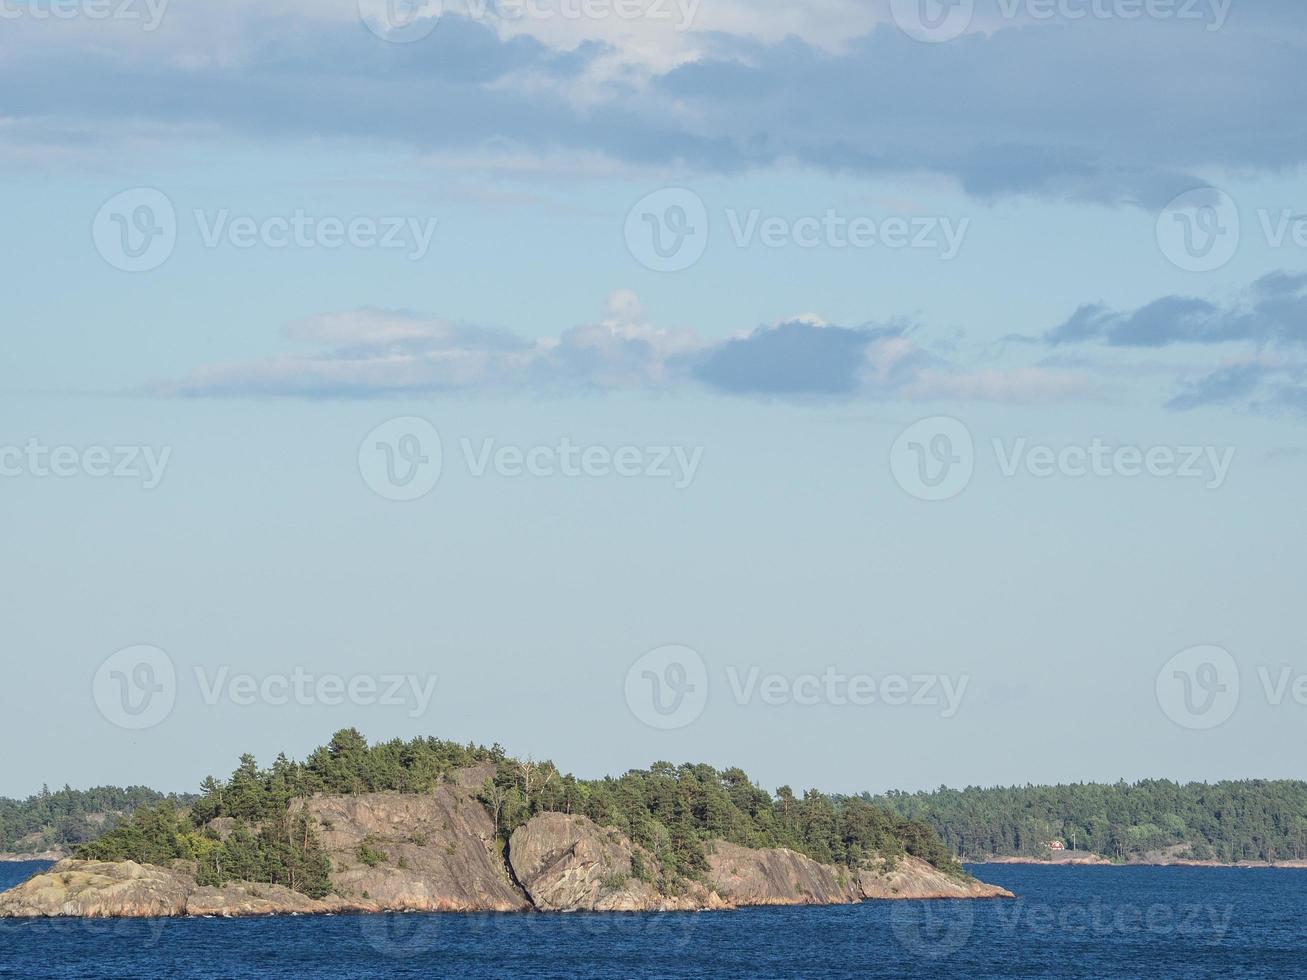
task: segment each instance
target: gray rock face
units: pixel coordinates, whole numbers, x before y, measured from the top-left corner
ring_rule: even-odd
[[[880,862],[858,871],[857,884],[863,899],[958,899],[981,898],[1013,898],[1013,894],[1008,890],[973,879],[964,880],[948,875],[921,859],[909,856],[899,857],[890,871]]]
[[[556,911],[645,911],[688,910],[726,907],[726,903],[703,887],[691,888],[685,895],[667,896],[650,882],[634,877],[632,856],[638,853],[645,868],[655,872],[658,867],[651,856],[614,829],[601,827],[583,816],[544,812],[513,832],[509,849],[513,872],[537,909]]]
[[[971,879],[952,877],[917,857],[900,856],[891,868],[882,860],[874,860],[858,870],[822,864],[788,849],[752,849],[721,841],[710,844],[708,883],[724,898],[735,905],[844,904],[866,900],[901,899],[956,899],[1014,897],[1005,889]]]
[[[751,905],[846,904],[862,899],[852,870],[825,865],[796,852],[784,848],[754,849],[723,841],[710,844],[708,884],[724,898],[736,905]]]
[[[430,795],[388,793],[314,797],[304,804],[332,861],[331,880],[335,893],[364,909],[425,911],[515,911],[530,907],[525,897],[509,880],[502,853],[497,850],[494,824],[475,794],[493,769],[480,767],[462,771],[455,782],[439,785]],[[359,854],[364,849],[385,858],[369,867]]]

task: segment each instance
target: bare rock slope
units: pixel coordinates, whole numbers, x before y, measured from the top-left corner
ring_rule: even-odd
[[[661,911],[727,907],[728,903],[702,886],[692,887],[685,895],[667,896],[636,874],[634,859],[645,869],[656,870],[658,865],[650,855],[613,828],[603,828],[583,816],[547,813],[538,815],[513,833],[509,847],[510,861],[515,876],[537,909],[560,911]]]
[[[454,782],[440,785],[430,794],[410,795],[391,793],[314,797],[305,803],[332,862],[331,880],[335,893],[362,909],[427,911],[518,911],[530,906],[524,895],[512,883],[506,871],[503,854],[497,848],[494,824],[475,793],[493,771],[493,766],[460,770]],[[374,862],[370,864],[360,856],[366,851]]]

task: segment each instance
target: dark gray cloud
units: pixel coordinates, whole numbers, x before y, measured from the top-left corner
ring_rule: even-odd
[[[730,340],[710,352],[694,371],[695,378],[714,388],[734,394],[785,395],[849,395],[861,387],[868,365],[868,357],[873,343],[879,339],[902,336],[902,330],[892,327],[855,329],[793,321],[770,327],[761,327],[745,338]]]
[[[883,24],[835,54],[793,38],[771,44],[724,36],[696,35],[700,57],[646,81],[642,71],[606,72],[600,99],[593,99],[597,66],[621,54],[594,41],[564,52],[525,36],[503,39],[487,25],[447,15],[429,38],[414,44],[382,43],[359,24],[337,25],[283,18],[248,27],[221,57],[175,57],[162,35],[128,52],[101,45],[42,44],[31,30],[0,59],[0,116],[52,139],[81,127],[105,136],[129,124],[200,125],[249,136],[393,141],[422,149],[465,149],[503,142],[535,152],[592,151],[637,164],[685,164],[708,171],[732,171],[787,161],[864,175],[926,171],[952,177],[977,197],[1029,194],[1153,208],[1200,182],[1189,175],[1200,167],[1221,166],[1270,171],[1307,163],[1307,130],[1295,123],[1307,98],[1302,17],[1285,7],[1276,21],[1235,10],[1221,31],[1207,31],[1202,23],[1088,19],[1017,28],[1010,23],[945,44],[922,44]],[[592,97],[574,101],[567,96],[576,87]]]
[[[1214,344],[1236,342],[1295,345],[1307,343],[1307,273],[1274,272],[1258,280],[1226,305],[1193,297],[1167,296],[1130,311],[1113,310],[1099,303],[1080,306],[1070,318],[1047,333],[1044,339],[1052,345],[1093,342],[1119,347],[1161,347],[1174,344]]]

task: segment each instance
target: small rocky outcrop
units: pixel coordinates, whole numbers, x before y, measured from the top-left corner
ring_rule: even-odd
[[[942,899],[1013,898],[1013,894],[1006,889],[970,878],[963,879],[947,874],[919,858],[905,855],[896,859],[891,867],[884,862],[876,861],[857,873],[857,884],[861,898],[866,900],[889,899]]]
[[[785,848],[753,849],[723,841],[710,844],[708,856],[709,869],[708,884],[725,899],[736,905],[809,905],[844,904],[858,901],[861,897],[854,874],[848,869],[822,864],[806,856]]]
[[[537,909],[548,911],[662,911],[728,907],[728,903],[701,885],[691,888],[683,895],[669,896],[635,873],[636,861],[652,877],[659,869],[651,855],[613,828],[602,828],[584,816],[543,812],[513,832],[508,849],[513,874]]]

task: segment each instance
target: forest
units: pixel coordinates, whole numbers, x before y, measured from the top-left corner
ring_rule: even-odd
[[[928,822],[953,853],[969,861],[991,856],[1042,856],[1053,841],[1118,860],[1141,859],[1148,853],[1187,844],[1191,858],[1224,862],[1301,860],[1307,857],[1307,782],[1254,780],[1182,784],[1161,779],[1130,783],[952,789],[915,793],[894,792],[867,800],[909,818]]]
[[[105,786],[82,791],[67,787],[53,792],[44,787],[40,793],[23,800],[0,798],[0,852],[36,852],[70,847],[94,840],[141,807],[151,805],[169,799],[184,803],[185,798],[173,798],[142,786],[123,788]]]
[[[240,879],[282,884],[316,898],[328,892],[330,864],[313,828],[292,803],[316,793],[428,792],[460,768],[490,762],[495,774],[482,785],[478,797],[494,821],[501,843],[536,813],[551,811],[581,814],[626,833],[655,857],[658,868],[636,866],[634,873],[672,890],[706,871],[705,845],[716,838],[751,846],[786,846],[824,862],[855,866],[875,852],[891,862],[905,853],[917,856],[952,874],[965,875],[931,827],[862,798],[835,798],[811,789],[799,795],[783,785],[773,794],[757,786],[739,769],[716,770],[709,765],[658,763],[649,768],[598,780],[585,780],[560,772],[552,762],[510,758],[498,744],[489,748],[426,738],[370,744],[355,729],[341,730],[300,764],[281,755],[265,770],[247,753],[229,779],[206,778],[199,798],[182,810],[169,801],[147,806],[78,852],[82,857],[164,864],[178,858],[196,862],[201,884]],[[212,821],[226,817],[228,832],[221,839]]]

